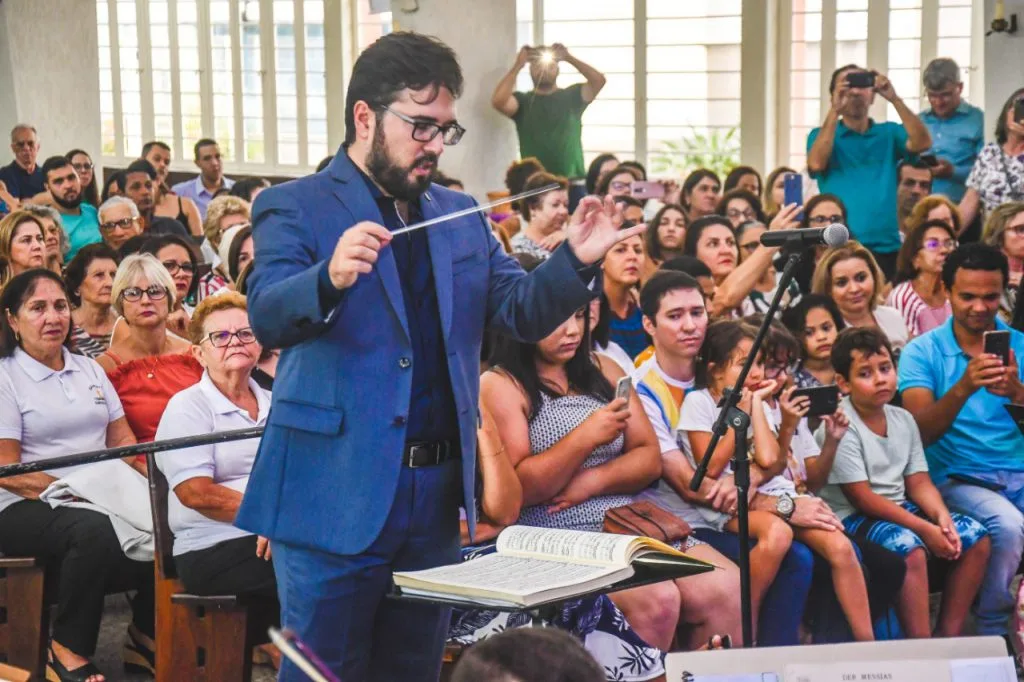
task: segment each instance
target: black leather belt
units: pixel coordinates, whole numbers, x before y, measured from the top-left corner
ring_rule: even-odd
[[[450,441],[438,441],[434,442],[406,442],[403,455],[403,465],[412,468],[416,468],[439,465],[449,460],[460,458],[460,448],[457,443]]]

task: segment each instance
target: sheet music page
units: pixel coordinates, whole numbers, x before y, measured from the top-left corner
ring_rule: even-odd
[[[952,682],[1016,682],[1017,678],[1012,658],[1006,657],[1000,658],[958,659],[949,661]]]
[[[950,665],[948,660],[894,660],[876,661],[861,660],[848,662],[826,663],[788,664],[784,667],[784,682],[920,682],[924,680],[931,682],[950,682]]]
[[[523,597],[552,589],[571,586],[614,573],[621,567],[580,564],[571,564],[498,554],[493,554],[457,564],[403,574],[418,580],[431,581],[464,588],[490,590]]]
[[[590,564],[628,566],[629,549],[634,539],[630,536],[604,533],[517,526],[511,526],[500,533],[497,543],[498,554],[538,557],[546,557]]]

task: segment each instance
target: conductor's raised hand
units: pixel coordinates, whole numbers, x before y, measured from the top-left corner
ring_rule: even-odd
[[[345,289],[353,285],[360,274],[367,274],[371,271],[379,256],[380,249],[391,241],[393,235],[384,227],[373,222],[363,221],[345,231],[338,241],[328,267],[328,271],[332,284],[339,290]]]
[[[646,229],[646,224],[641,224],[625,229],[618,229],[622,223],[621,210],[608,195],[602,200],[593,196],[587,196],[580,201],[566,228],[569,244],[578,259],[586,265],[590,265],[602,259],[610,248],[617,243],[634,236],[641,235]]]

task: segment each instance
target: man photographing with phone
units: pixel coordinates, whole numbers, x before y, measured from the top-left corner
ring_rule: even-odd
[[[812,130],[807,141],[809,170],[822,192],[838,195],[848,208],[849,229],[852,236],[871,250],[886,276],[891,279],[895,271],[896,258],[901,245],[896,206],[897,168],[899,163],[931,148],[931,138],[926,127],[898,96],[889,80],[883,75],[852,64],[836,69],[830,81],[831,106],[821,127]],[[900,117],[901,123],[888,122],[877,123],[868,116],[876,93],[892,104]]]
[[[586,175],[581,140],[583,112],[605,85],[605,76],[595,68],[571,55],[564,45],[556,43],[548,47],[522,46],[512,68],[499,82],[492,96],[492,106],[515,122],[519,141],[521,158],[536,157],[548,172],[569,178],[580,178]],[[574,67],[587,80],[561,89],[557,85],[560,62],[564,62]],[[521,70],[528,65],[535,89],[527,93],[515,91],[516,78]]]

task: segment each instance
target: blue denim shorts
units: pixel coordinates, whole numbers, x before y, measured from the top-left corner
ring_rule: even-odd
[[[904,557],[919,547],[930,553],[922,538],[906,527],[887,521],[868,518],[860,514],[854,514],[845,518],[843,522],[846,529],[850,534],[867,539]],[[979,522],[970,517],[951,511],[951,517],[960,537],[963,551],[970,549],[988,533],[985,527]],[[901,504],[903,508],[921,518],[927,519],[918,506],[912,502],[906,501]]]

